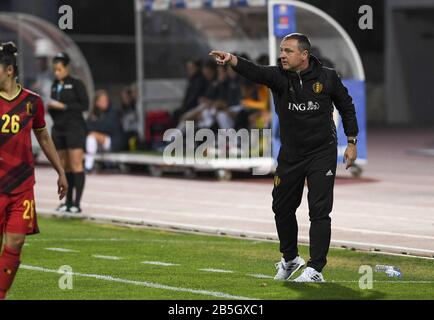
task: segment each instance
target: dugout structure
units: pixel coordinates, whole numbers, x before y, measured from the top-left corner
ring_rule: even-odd
[[[45,103],[49,99],[51,91],[51,83],[54,78],[51,69],[51,61],[55,54],[62,51],[68,53],[71,58],[70,68],[73,75],[81,79],[85,85],[89,98],[89,109],[94,97],[94,84],[91,72],[86,60],[76,44],[67,34],[63,32],[56,26],[42,19],[32,15],[20,13],[6,12],[0,12],[0,38],[3,41],[12,41],[16,43],[19,51],[17,62],[18,62],[19,74],[18,81],[27,88],[40,94]],[[32,132],[32,148],[36,159],[41,150]],[[48,69],[43,71],[39,68],[41,65],[41,59],[44,59]],[[52,122],[51,117],[46,117],[47,127],[51,130]]]
[[[85,84],[90,101],[93,101],[94,91],[94,84],[91,72],[86,60],[76,44],[67,34],[63,32],[56,26],[40,18],[28,14],[8,12],[0,12],[0,39],[9,41],[13,41],[17,44],[19,51],[18,59],[19,75],[19,82],[30,88],[38,74],[36,58],[44,57],[48,59],[48,66],[51,72],[51,59],[57,53],[62,51],[68,53],[71,58],[71,62],[70,66],[72,75],[81,79]],[[44,95],[43,91],[37,93]]]
[[[278,46],[282,37],[291,32],[305,32],[311,39],[317,55],[338,71],[354,100],[360,129],[359,138],[358,159],[357,163],[362,164],[367,161],[366,138],[365,99],[365,76],[360,56],[352,40],[341,26],[325,12],[311,5],[299,1],[285,0],[274,1],[260,0],[135,0],[135,6],[137,82],[138,86],[137,113],[139,117],[139,133],[143,138],[146,111],[157,108],[159,98],[162,105],[169,105],[177,99],[181,100],[185,84],[181,79],[186,76],[182,72],[186,60],[193,57],[206,58],[210,50],[217,49],[233,52],[248,52],[253,59],[266,53],[270,57],[269,64],[276,64]],[[342,158],[346,145],[346,139],[337,111],[335,111],[334,118],[338,131],[338,161],[342,163]],[[273,114],[273,157],[275,160],[280,144],[277,116]],[[161,93],[157,92],[164,87]]]

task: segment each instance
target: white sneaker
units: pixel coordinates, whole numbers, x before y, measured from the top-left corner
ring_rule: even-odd
[[[56,211],[64,213],[64,212],[68,212],[69,208],[66,204],[60,204],[56,209]]]
[[[277,272],[274,278],[276,280],[286,280],[288,279],[297,271],[303,266],[305,265],[305,263],[304,259],[299,256],[298,256],[291,261],[286,262],[284,258],[282,257],[280,262],[276,263],[276,268]]]
[[[69,212],[72,213],[76,214],[77,213],[81,213],[81,208],[76,206],[72,206],[71,208],[70,206]]]
[[[325,282],[325,281],[322,274],[314,269],[310,267],[307,267],[300,276],[295,279],[294,282]]]

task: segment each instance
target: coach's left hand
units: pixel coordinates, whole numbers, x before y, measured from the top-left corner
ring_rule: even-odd
[[[353,165],[357,157],[357,149],[356,145],[349,143],[347,146],[347,147],[344,154],[344,161],[346,164],[346,169],[347,169]]]

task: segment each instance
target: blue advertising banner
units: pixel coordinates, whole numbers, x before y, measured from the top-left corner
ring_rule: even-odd
[[[346,86],[355,106],[356,113],[359,129],[357,149],[358,155],[358,160],[362,162],[366,162],[367,158],[367,149],[366,126],[366,106],[365,85],[365,81],[349,79],[345,80],[343,79],[342,81],[345,87]],[[337,125],[338,141],[338,163],[343,161],[343,155],[345,151],[347,144],[347,138],[344,133],[341,117],[339,115],[339,120]]]
[[[273,6],[273,28],[275,37],[281,38],[295,31],[296,27],[295,14],[295,7],[291,5],[279,4]]]

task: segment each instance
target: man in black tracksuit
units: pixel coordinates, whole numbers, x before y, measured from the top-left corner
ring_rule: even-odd
[[[280,245],[280,250],[283,256],[281,260],[276,266],[278,270],[275,279],[280,280],[287,279],[305,264],[304,260],[298,256],[297,243],[298,227],[296,217],[296,211],[301,202],[305,182],[307,178],[310,225],[310,259],[302,275],[295,280],[301,282],[324,281],[321,271],[326,264],[326,258],[330,244],[331,228],[331,220],[329,215],[332,211],[334,182],[337,163],[337,135],[333,117],[333,103],[341,115],[345,133],[348,139],[348,146],[344,155],[348,169],[354,162],[357,156],[356,146],[358,130],[358,126],[353,102],[335,70],[322,66],[318,59],[310,54],[310,42],[305,35],[296,33],[287,36],[281,41],[280,50],[279,66],[258,66],[247,60],[222,51],[211,51],[219,64],[230,64],[239,74],[252,81],[268,86],[272,91],[275,107],[280,123],[280,137],[282,145],[278,157],[278,165],[275,176],[273,194],[273,208]]]

